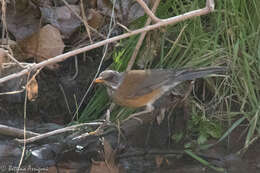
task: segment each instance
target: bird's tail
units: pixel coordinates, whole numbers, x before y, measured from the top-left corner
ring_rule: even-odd
[[[179,70],[176,75],[176,80],[179,81],[193,80],[199,78],[207,77],[211,75],[224,74],[227,72],[227,67],[205,67],[207,68],[191,69],[187,69]]]

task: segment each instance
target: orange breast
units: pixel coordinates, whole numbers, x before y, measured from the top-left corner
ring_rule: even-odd
[[[158,95],[160,95],[160,89],[157,89],[147,94],[140,96],[139,96],[132,98],[128,98],[124,96],[125,95],[121,93],[121,95],[118,93],[116,93],[113,97],[114,102],[115,102],[120,105],[128,107],[138,108],[139,107],[146,106],[149,102],[154,100],[154,99],[158,98]]]

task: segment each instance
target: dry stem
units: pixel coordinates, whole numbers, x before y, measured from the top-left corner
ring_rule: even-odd
[[[195,17],[207,14],[213,11],[213,7],[215,6],[210,3],[215,1],[211,0],[207,0],[207,5],[205,8],[196,10],[177,16],[162,20],[152,25],[147,26],[143,28],[135,30],[129,33],[127,33],[107,39],[82,48],[77,49],[57,56],[53,58],[49,59],[46,60],[36,64],[34,64],[29,68],[27,68],[21,71],[4,77],[0,79],[0,83],[22,76],[33,70],[35,70],[39,68],[44,67],[48,65],[57,63],[63,61],[72,56],[74,56],[80,53],[94,49],[109,43],[117,41],[137,34],[145,32],[164,26],[171,24],[175,24],[175,23],[189,19]]]
[[[129,59],[128,65],[126,71],[132,70],[131,69],[135,61],[140,48],[142,44],[147,32],[143,32],[140,37],[138,41],[134,51],[132,55],[130,61]],[[156,0],[153,6],[152,10],[153,14],[156,10],[160,2],[160,0]],[[150,24],[152,20],[150,17],[149,17],[146,22],[145,26],[151,25]]]

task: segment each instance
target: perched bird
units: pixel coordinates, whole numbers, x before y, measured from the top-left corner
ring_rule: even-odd
[[[95,79],[94,83],[100,83],[104,84],[107,88],[108,93],[114,102],[119,105],[129,107],[136,108],[146,106],[146,108],[144,111],[134,114],[134,116],[150,112],[154,110],[154,103],[163,96],[168,93],[172,90],[183,81],[192,80],[199,78],[207,77],[211,75],[222,74],[226,72],[227,68],[225,67],[209,67],[205,68],[194,69],[188,68],[177,70],[151,69],[153,70],[132,70],[125,72],[119,72],[111,70],[107,70],[100,73],[99,77]]]

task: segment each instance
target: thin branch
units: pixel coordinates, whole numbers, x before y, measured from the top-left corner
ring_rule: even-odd
[[[74,59],[75,67],[75,73],[72,78],[72,80],[75,80],[77,76],[79,71],[78,66],[78,57],[76,54]]]
[[[61,90],[64,97],[65,102],[69,113],[70,115],[72,112],[70,108],[66,94],[64,89],[62,85],[60,84],[59,83],[60,90]]]
[[[6,17],[6,5],[7,7],[6,2],[6,0],[1,0],[1,9],[2,13],[1,17],[2,23],[2,40],[1,44],[5,43],[3,42],[6,41],[6,43],[7,43],[9,39],[7,26]],[[4,39],[5,38],[7,39]]]
[[[7,53],[5,54],[14,62],[19,66],[22,68],[25,68],[19,61],[14,58],[11,54]]]
[[[147,26],[143,28],[132,31],[131,33],[127,33],[107,39],[82,48],[77,49],[57,56],[53,58],[49,59],[33,65],[29,68],[25,69],[21,71],[4,77],[0,79],[0,83],[22,76],[28,73],[29,71],[37,69],[41,67],[44,67],[48,65],[53,64],[64,61],[65,60],[72,56],[74,56],[80,53],[94,49],[107,44],[113,42],[132,36],[141,33],[145,32],[164,26],[172,24],[192,18],[210,13],[212,10],[212,8],[206,7],[205,8],[196,10],[194,11],[188,12],[184,14],[166,19],[160,21],[152,25]]]
[[[132,70],[131,69],[135,61],[140,48],[142,44],[147,32],[143,32],[140,37],[137,43],[134,51],[132,55],[130,61],[129,59],[128,65],[126,71]],[[156,0],[153,6],[152,10],[153,14],[156,10],[160,2],[160,0]],[[150,24],[152,20],[150,17],[149,17],[146,22],[145,25],[146,26],[150,25]]]
[[[154,12],[152,12],[143,0],[136,0],[139,4],[144,10],[147,15],[155,22],[159,22],[162,20],[158,18],[154,15]]]
[[[93,42],[91,36],[90,29],[89,28],[89,24],[88,24],[85,12],[83,2],[83,0],[80,0],[80,6],[82,14],[83,22],[87,31],[88,36],[91,44],[93,44]]]
[[[206,3],[206,7],[210,9],[211,12],[214,11],[215,5],[214,0],[207,0]]]
[[[113,24],[115,24],[115,4],[116,0],[113,0],[113,6],[112,10],[111,19],[109,25],[109,31],[107,35],[107,38],[108,38],[109,38],[112,32]],[[87,95],[92,87],[94,83],[94,81],[93,79],[87,90],[84,94],[73,116],[72,121],[76,116],[77,114],[78,116],[78,112],[84,101]],[[102,65],[107,53],[108,47],[108,43],[110,42],[103,44],[105,45],[103,51],[103,55],[100,62],[96,73],[94,77],[94,79],[97,77],[100,72],[101,68]],[[109,39],[106,39],[108,40],[109,40]]]
[[[30,138],[24,139],[17,139],[15,140],[19,142],[20,143],[26,143],[26,144],[34,142],[51,136],[66,132],[70,131],[74,131],[78,129],[77,128],[84,126],[97,126],[103,124],[103,122],[95,122],[93,123],[87,123],[79,124],[67,127],[60,129],[59,129],[36,136]]]
[[[10,136],[18,138],[24,137],[24,130],[23,130],[16,128],[0,124],[0,134],[8,136]],[[26,132],[26,136],[31,137],[39,135],[39,133],[35,133],[27,130]]]
[[[20,90],[6,92],[0,93],[0,97],[2,95],[8,95],[17,94],[23,92],[24,92],[25,88],[24,88]]]
[[[117,25],[118,25],[128,32],[132,32],[132,31],[122,24],[118,22],[117,21]]]
[[[17,171],[15,172],[19,173],[20,168],[24,159],[26,148],[26,140],[27,136],[25,135],[27,135],[26,131],[27,131],[26,127],[27,117],[26,119],[27,115],[27,100],[28,94],[27,90],[25,90],[24,105],[24,130],[23,128],[24,134],[24,140],[23,138],[24,143],[23,144],[21,157],[19,162]],[[27,85],[29,80],[30,75],[30,71],[29,74],[27,76]]]

